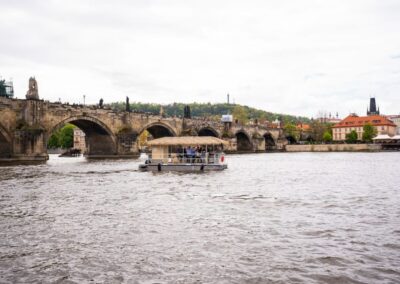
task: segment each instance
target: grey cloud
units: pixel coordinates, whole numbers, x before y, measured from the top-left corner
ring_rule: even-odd
[[[0,76],[13,78],[17,90],[26,91],[27,76],[34,75],[38,76],[42,94],[46,99],[57,100],[62,94],[76,102],[84,91],[97,102],[100,95],[107,101],[122,100],[127,95],[133,99],[156,102],[191,101],[225,102],[228,91],[237,102],[272,111],[313,116],[319,110],[346,112],[348,108],[363,112],[370,93],[375,92],[381,101],[387,102],[388,112],[398,112],[400,86],[396,75],[400,46],[397,28],[400,24],[398,14],[399,4],[395,1],[366,2],[361,0],[350,1],[338,6],[336,1],[288,1],[276,2],[254,1],[195,1],[173,0],[168,2],[147,0],[133,1],[8,1],[0,0],[0,15],[3,21],[0,30],[3,39],[0,48]],[[64,84],[66,80],[75,82],[69,85]],[[339,109],[335,110],[328,109],[333,105]]]

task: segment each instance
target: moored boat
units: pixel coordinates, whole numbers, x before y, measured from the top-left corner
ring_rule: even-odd
[[[145,164],[139,164],[139,171],[169,171],[192,172],[215,171],[220,171],[228,168],[223,151],[223,147],[229,143],[216,137],[206,136],[197,137],[189,136],[187,137],[165,137],[149,141],[148,145],[151,151]]]

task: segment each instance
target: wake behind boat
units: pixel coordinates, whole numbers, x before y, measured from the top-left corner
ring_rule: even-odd
[[[228,168],[225,159],[225,155],[223,152],[223,146],[229,143],[216,137],[206,136],[197,137],[189,136],[187,137],[165,137],[149,141],[148,144],[151,150],[148,158],[144,164],[139,165],[139,170],[144,171],[180,171],[184,172],[203,171],[220,171]]]

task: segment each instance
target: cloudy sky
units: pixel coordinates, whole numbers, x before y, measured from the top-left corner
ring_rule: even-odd
[[[349,0],[237,1],[233,0],[207,1],[174,0],[164,1],[142,0],[110,1],[96,0],[40,1],[0,0],[0,75],[6,79],[13,78],[17,98],[25,97],[29,76],[36,76],[41,98],[52,101],[82,102],[85,93],[87,103],[96,103],[102,97],[105,102],[122,101],[129,95],[131,101],[166,103],[177,102],[224,102],[228,92],[235,102],[271,111],[315,117],[320,110],[345,116],[350,112],[364,114],[370,96],[376,96],[382,112],[389,114],[400,114],[400,0]]]

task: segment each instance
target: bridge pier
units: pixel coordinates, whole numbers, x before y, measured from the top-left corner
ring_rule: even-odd
[[[44,142],[45,140],[43,131],[40,129],[32,128],[28,128],[15,130],[12,137],[9,142],[2,141],[1,145],[2,144],[7,144],[8,153],[3,151],[0,157],[0,164],[27,163],[39,163],[47,161],[49,158],[47,151],[46,145]]]

